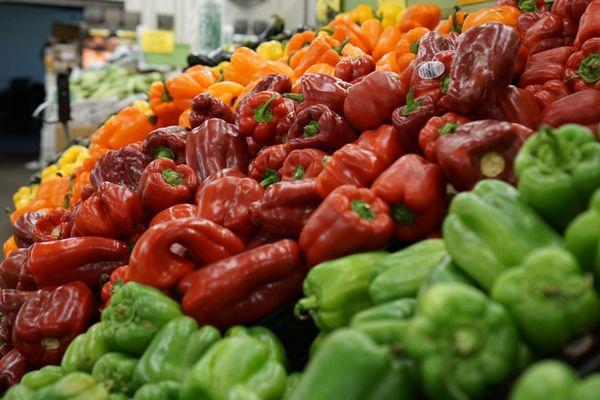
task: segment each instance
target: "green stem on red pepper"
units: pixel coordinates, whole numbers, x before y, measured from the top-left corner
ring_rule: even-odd
[[[298,93],[287,93],[283,94],[283,97],[287,98],[300,103],[303,101],[303,95]]]
[[[450,133],[454,133],[456,130],[460,125],[459,123],[446,123],[443,127],[439,129],[439,136]]]
[[[448,74],[446,74],[446,75],[442,77],[441,84],[441,90],[444,95],[447,92],[449,84],[450,75]]]
[[[412,224],[416,216],[414,212],[411,211],[402,204],[391,205],[391,214],[394,221],[400,224],[404,225],[408,225]]]
[[[155,150],[154,155],[154,159],[163,158],[174,159],[175,157],[174,151],[167,147],[160,147]]]
[[[536,5],[536,1],[534,0],[520,0],[518,4],[518,8],[520,9],[524,12],[535,12],[537,8]]]
[[[293,179],[296,180],[301,180],[304,178],[305,172],[304,168],[300,165],[297,165],[292,174]]]
[[[279,182],[279,177],[277,171],[273,170],[274,169],[267,168],[263,176],[263,180],[260,182],[260,186],[264,188],[274,183]]]
[[[163,178],[166,182],[172,186],[182,185],[183,181],[183,176],[174,170],[170,168],[163,170],[161,174]]]
[[[407,96],[406,101],[406,106],[403,112],[403,116],[407,116],[412,112],[419,108],[421,105],[418,101],[414,100],[414,89],[411,88]]]
[[[410,52],[416,55],[418,52],[420,44],[420,40],[415,40],[417,41],[412,42],[410,48]]]
[[[305,125],[304,130],[303,129],[304,134],[303,136],[309,138],[307,137],[312,137],[316,136],[319,132],[319,126],[318,121],[314,120]]]
[[[368,220],[372,220],[376,217],[370,205],[364,201],[362,200],[353,200],[351,203],[352,210],[358,214],[362,219]]]
[[[273,102],[278,98],[278,94],[273,94],[266,102],[257,107],[254,111],[254,118],[256,122],[261,123],[266,123],[272,121],[272,115],[273,111],[270,107]]]
[[[581,61],[578,71],[579,76],[588,83],[594,83],[600,79],[600,54],[592,54],[588,56],[588,57]]]

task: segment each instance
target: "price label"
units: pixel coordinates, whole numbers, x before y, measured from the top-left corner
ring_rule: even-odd
[[[435,79],[443,75],[445,71],[445,66],[442,62],[438,61],[428,61],[430,62],[425,62],[420,65],[418,70],[418,74],[421,79]]]
[[[147,30],[142,33],[141,38],[141,48],[143,52],[148,53],[172,53],[174,50],[175,41],[174,43],[174,35],[173,31],[163,30]]]

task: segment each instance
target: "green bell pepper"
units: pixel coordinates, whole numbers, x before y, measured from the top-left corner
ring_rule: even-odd
[[[163,381],[156,383],[150,383],[146,384],[140,388],[138,390],[132,400],[179,400],[179,398],[181,387],[181,383],[172,381]]]
[[[351,321],[350,326],[367,334],[374,341],[379,344],[397,345],[401,345],[402,341],[402,337],[405,329],[406,321],[414,315],[416,304],[416,300],[411,298],[405,298],[374,306],[355,314]]]
[[[286,364],[286,356],[283,346],[277,337],[267,328],[259,326],[250,327],[238,326],[229,328],[224,337],[236,337],[234,336],[243,337],[248,336],[260,341],[269,348],[269,357],[275,360],[285,366]]]
[[[310,360],[297,386],[290,396],[289,400],[329,400],[333,399],[356,400],[394,400],[415,399],[417,391],[415,378],[412,373],[411,363],[401,360],[394,360],[390,351],[385,347],[376,345],[366,334],[351,328],[343,328],[330,334],[314,356]]]
[[[62,359],[61,364],[62,369],[66,373],[78,371],[90,373],[94,365],[98,359],[109,351],[103,338],[102,329],[102,323],[96,323],[89,328],[87,332],[79,335],[70,343]]]
[[[443,257],[426,278],[419,289],[419,293],[438,283],[457,282],[470,285],[474,285],[474,282],[460,270],[458,266],[448,254],[447,256]]]
[[[524,143],[515,160],[515,170],[519,178],[518,188],[523,200],[533,206],[548,221],[558,229],[562,229],[578,214],[584,210],[591,195],[600,185],[600,143],[596,142],[591,132],[585,127],[573,124],[567,124],[557,129],[543,128]]]
[[[133,380],[133,375],[139,360],[130,357],[124,354],[112,352],[106,354],[99,359],[94,366],[92,372],[93,378],[104,385],[110,393],[120,393],[128,395],[133,395],[140,385]]]
[[[520,344],[517,330],[509,315],[501,305],[492,301],[476,288],[460,283],[439,283],[424,291],[418,299],[416,316],[407,322],[403,342],[407,354],[418,362],[424,389],[431,399],[465,399],[478,398],[491,386],[499,383],[510,376],[519,360]]]
[[[165,381],[171,381],[182,382],[190,369],[202,356],[209,348],[221,338],[219,331],[211,326],[205,326],[199,329],[197,322],[192,318],[183,315],[172,320],[163,327],[154,338],[140,359],[134,373],[134,379],[140,386],[147,383]]]
[[[97,383],[91,375],[81,372],[72,372],[52,384],[39,389],[29,400],[109,400],[109,393],[103,385]]]
[[[443,239],[431,239],[419,242],[390,255],[378,261],[373,269],[373,276],[369,288],[369,293],[374,303],[379,304],[406,297],[414,297],[425,279],[433,269],[447,253]]]
[[[443,235],[448,251],[461,270],[487,290],[490,289],[495,279],[505,270],[520,264],[526,255],[536,248],[552,245],[561,245],[561,238],[532,209],[519,199],[519,192],[507,183],[496,180],[483,180],[478,183],[472,191],[458,194],[453,200],[443,226]]]
[[[573,393],[572,400],[598,400],[600,393],[600,372],[595,374],[591,375],[578,384]]]
[[[282,362],[282,356],[277,349],[281,346],[271,343],[276,340],[272,334],[268,338],[263,329],[259,330],[247,330],[235,329],[223,339],[212,346],[194,367],[190,371],[183,383],[180,400],[272,400],[279,399],[283,394],[286,388],[286,372]]]
[[[180,305],[175,301],[153,287],[143,285],[129,281],[111,296],[111,303],[102,313],[101,319],[103,324],[102,330],[104,339],[111,351],[121,351],[132,355],[139,356],[144,352],[158,331],[171,320],[182,315]]]
[[[330,331],[348,325],[352,316],[357,312],[372,306],[372,302],[368,292],[369,281],[375,264],[389,254],[383,251],[360,253],[321,263],[310,270],[304,281],[303,286],[305,297],[298,302],[294,310],[297,316],[302,317],[308,313],[321,331]]]
[[[128,396],[124,394],[120,393],[110,393],[109,396],[109,400],[129,400],[132,399]]]
[[[293,373],[288,376],[288,377],[285,391],[282,397],[282,400],[290,400],[291,397],[293,393],[296,389],[302,377],[302,373]]]
[[[577,217],[570,223],[565,232],[565,241],[567,249],[577,258],[583,270],[593,272],[596,279],[596,283],[600,285],[600,189],[593,194],[588,210]]]
[[[578,266],[576,259],[567,251],[559,248],[543,248],[530,253],[525,259],[522,266],[510,270],[501,275],[496,281],[491,292],[492,298],[505,306],[514,318],[526,340],[534,349],[541,353],[548,353],[556,351],[571,338],[578,334],[590,331],[600,323],[600,301],[594,290],[592,277],[583,275]]]
[[[50,385],[61,379],[64,375],[63,371],[60,367],[49,365],[37,370],[26,373],[22,378],[19,384],[12,386],[4,395],[3,399],[12,400],[26,400],[31,399],[35,392],[37,390]]]

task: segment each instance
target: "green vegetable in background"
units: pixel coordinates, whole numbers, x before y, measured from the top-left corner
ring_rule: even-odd
[[[565,241],[567,249],[576,257],[580,265],[583,270],[593,272],[596,280],[596,284],[600,284],[600,189],[594,193],[591,199],[589,209],[575,218],[569,225],[565,232]]]

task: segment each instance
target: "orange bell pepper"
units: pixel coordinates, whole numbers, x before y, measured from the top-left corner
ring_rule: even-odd
[[[416,55],[412,52],[400,53],[397,51],[393,51],[384,55],[376,64],[376,70],[388,71],[397,73],[399,74],[403,71],[409,66],[412,61],[416,59]]]
[[[315,39],[316,35],[314,31],[306,31],[297,33],[292,36],[287,43],[285,47],[284,54],[289,55],[295,52],[308,45]]]
[[[464,21],[462,28],[463,32],[475,26],[490,22],[498,22],[508,26],[515,27],[517,26],[518,19],[521,14],[520,10],[518,8],[511,6],[493,6],[491,7],[485,7],[467,15]]]
[[[269,74],[275,73],[278,74],[285,75],[289,77],[293,76],[294,72],[292,68],[283,62],[277,61],[267,61],[259,67],[256,73],[253,77],[253,79],[260,79]]]
[[[92,143],[111,149],[118,149],[129,144],[137,142],[144,139],[155,127],[150,122],[144,113],[135,107],[126,107],[118,113],[107,120],[92,136]]]
[[[367,53],[372,51],[369,40],[364,34],[360,26],[353,22],[351,18],[345,15],[337,15],[329,24],[329,26],[334,29],[332,37],[340,42],[344,41],[347,37],[350,38],[349,43],[360,48],[362,50]]]
[[[236,99],[233,105],[233,110],[236,110],[239,105],[239,104],[244,97],[254,88],[259,81],[260,80],[254,80],[245,86]]]
[[[305,74],[314,73],[322,74],[327,75],[333,76],[335,67],[325,63],[319,63],[311,66],[305,71]]]
[[[439,22],[441,17],[441,12],[438,6],[431,4],[415,4],[407,9],[402,18],[401,22],[413,21],[423,27],[425,27],[431,30],[435,28]]]
[[[341,60],[341,55],[344,47],[350,39],[348,38],[339,44],[336,39],[324,36],[318,36],[306,49],[306,51],[294,69],[294,75],[298,77],[304,74],[307,69],[311,66],[318,63],[325,63],[334,66]]]
[[[384,29],[372,53],[372,57],[376,62],[386,54],[394,50],[397,44],[401,38],[403,33],[401,29],[397,26],[390,26]]]
[[[308,46],[305,47],[300,49],[300,50],[293,52],[288,56],[288,60],[287,62],[289,66],[293,69],[295,69],[299,64],[308,50]]]
[[[180,115],[178,123],[179,126],[183,126],[187,128],[191,128],[191,127],[189,119],[192,109],[191,111],[191,108],[186,110]]]
[[[243,91],[245,87],[238,83],[227,81],[222,81],[224,82],[219,82],[212,85],[206,91],[222,101],[230,107],[232,106],[234,101],[238,98]]]
[[[10,221],[12,225],[19,217],[27,212],[36,211],[47,208],[57,208],[51,206],[47,201],[40,199],[41,200],[34,199],[31,203],[16,210],[10,215]],[[47,182],[57,181],[57,179],[53,179]]]
[[[210,68],[197,65],[186,70],[184,73],[176,75],[166,82],[167,89],[173,98],[174,103],[181,112],[190,107],[195,96],[205,91],[210,86],[219,80],[218,73]]]
[[[233,81],[245,86],[250,82],[258,71],[259,67],[264,64],[265,60],[254,51],[246,47],[237,48],[232,55],[230,63],[223,70],[224,79],[228,81]]]
[[[9,239],[4,242],[3,247],[3,254],[5,258],[13,251],[17,249],[17,246],[13,235]]]
[[[165,82],[153,82],[148,93],[150,107],[157,118],[157,126],[160,127],[174,125],[176,124],[181,111],[177,107],[173,101],[173,99],[167,89]]]
[[[72,206],[77,203],[80,199],[82,193],[85,186],[90,183],[90,170],[83,170],[77,172],[74,180],[73,181],[72,190],[70,200],[70,205]]]
[[[70,204],[70,200],[72,184],[72,178],[69,176],[43,181],[39,186],[35,196],[35,201],[40,200],[46,203],[47,207],[54,208],[67,208]]]
[[[467,13],[461,11],[457,5],[454,12],[445,20],[442,20],[438,25],[435,30],[444,36],[452,32],[459,34],[462,32],[462,27]]]
[[[396,51],[401,54],[411,52],[417,54],[421,37],[427,33],[429,29],[422,27],[418,27],[412,29],[403,35],[396,47]]]
[[[361,26],[361,30],[371,49],[370,54],[374,50],[378,42],[383,31],[383,28],[380,21],[378,19],[374,18],[365,21]]]

